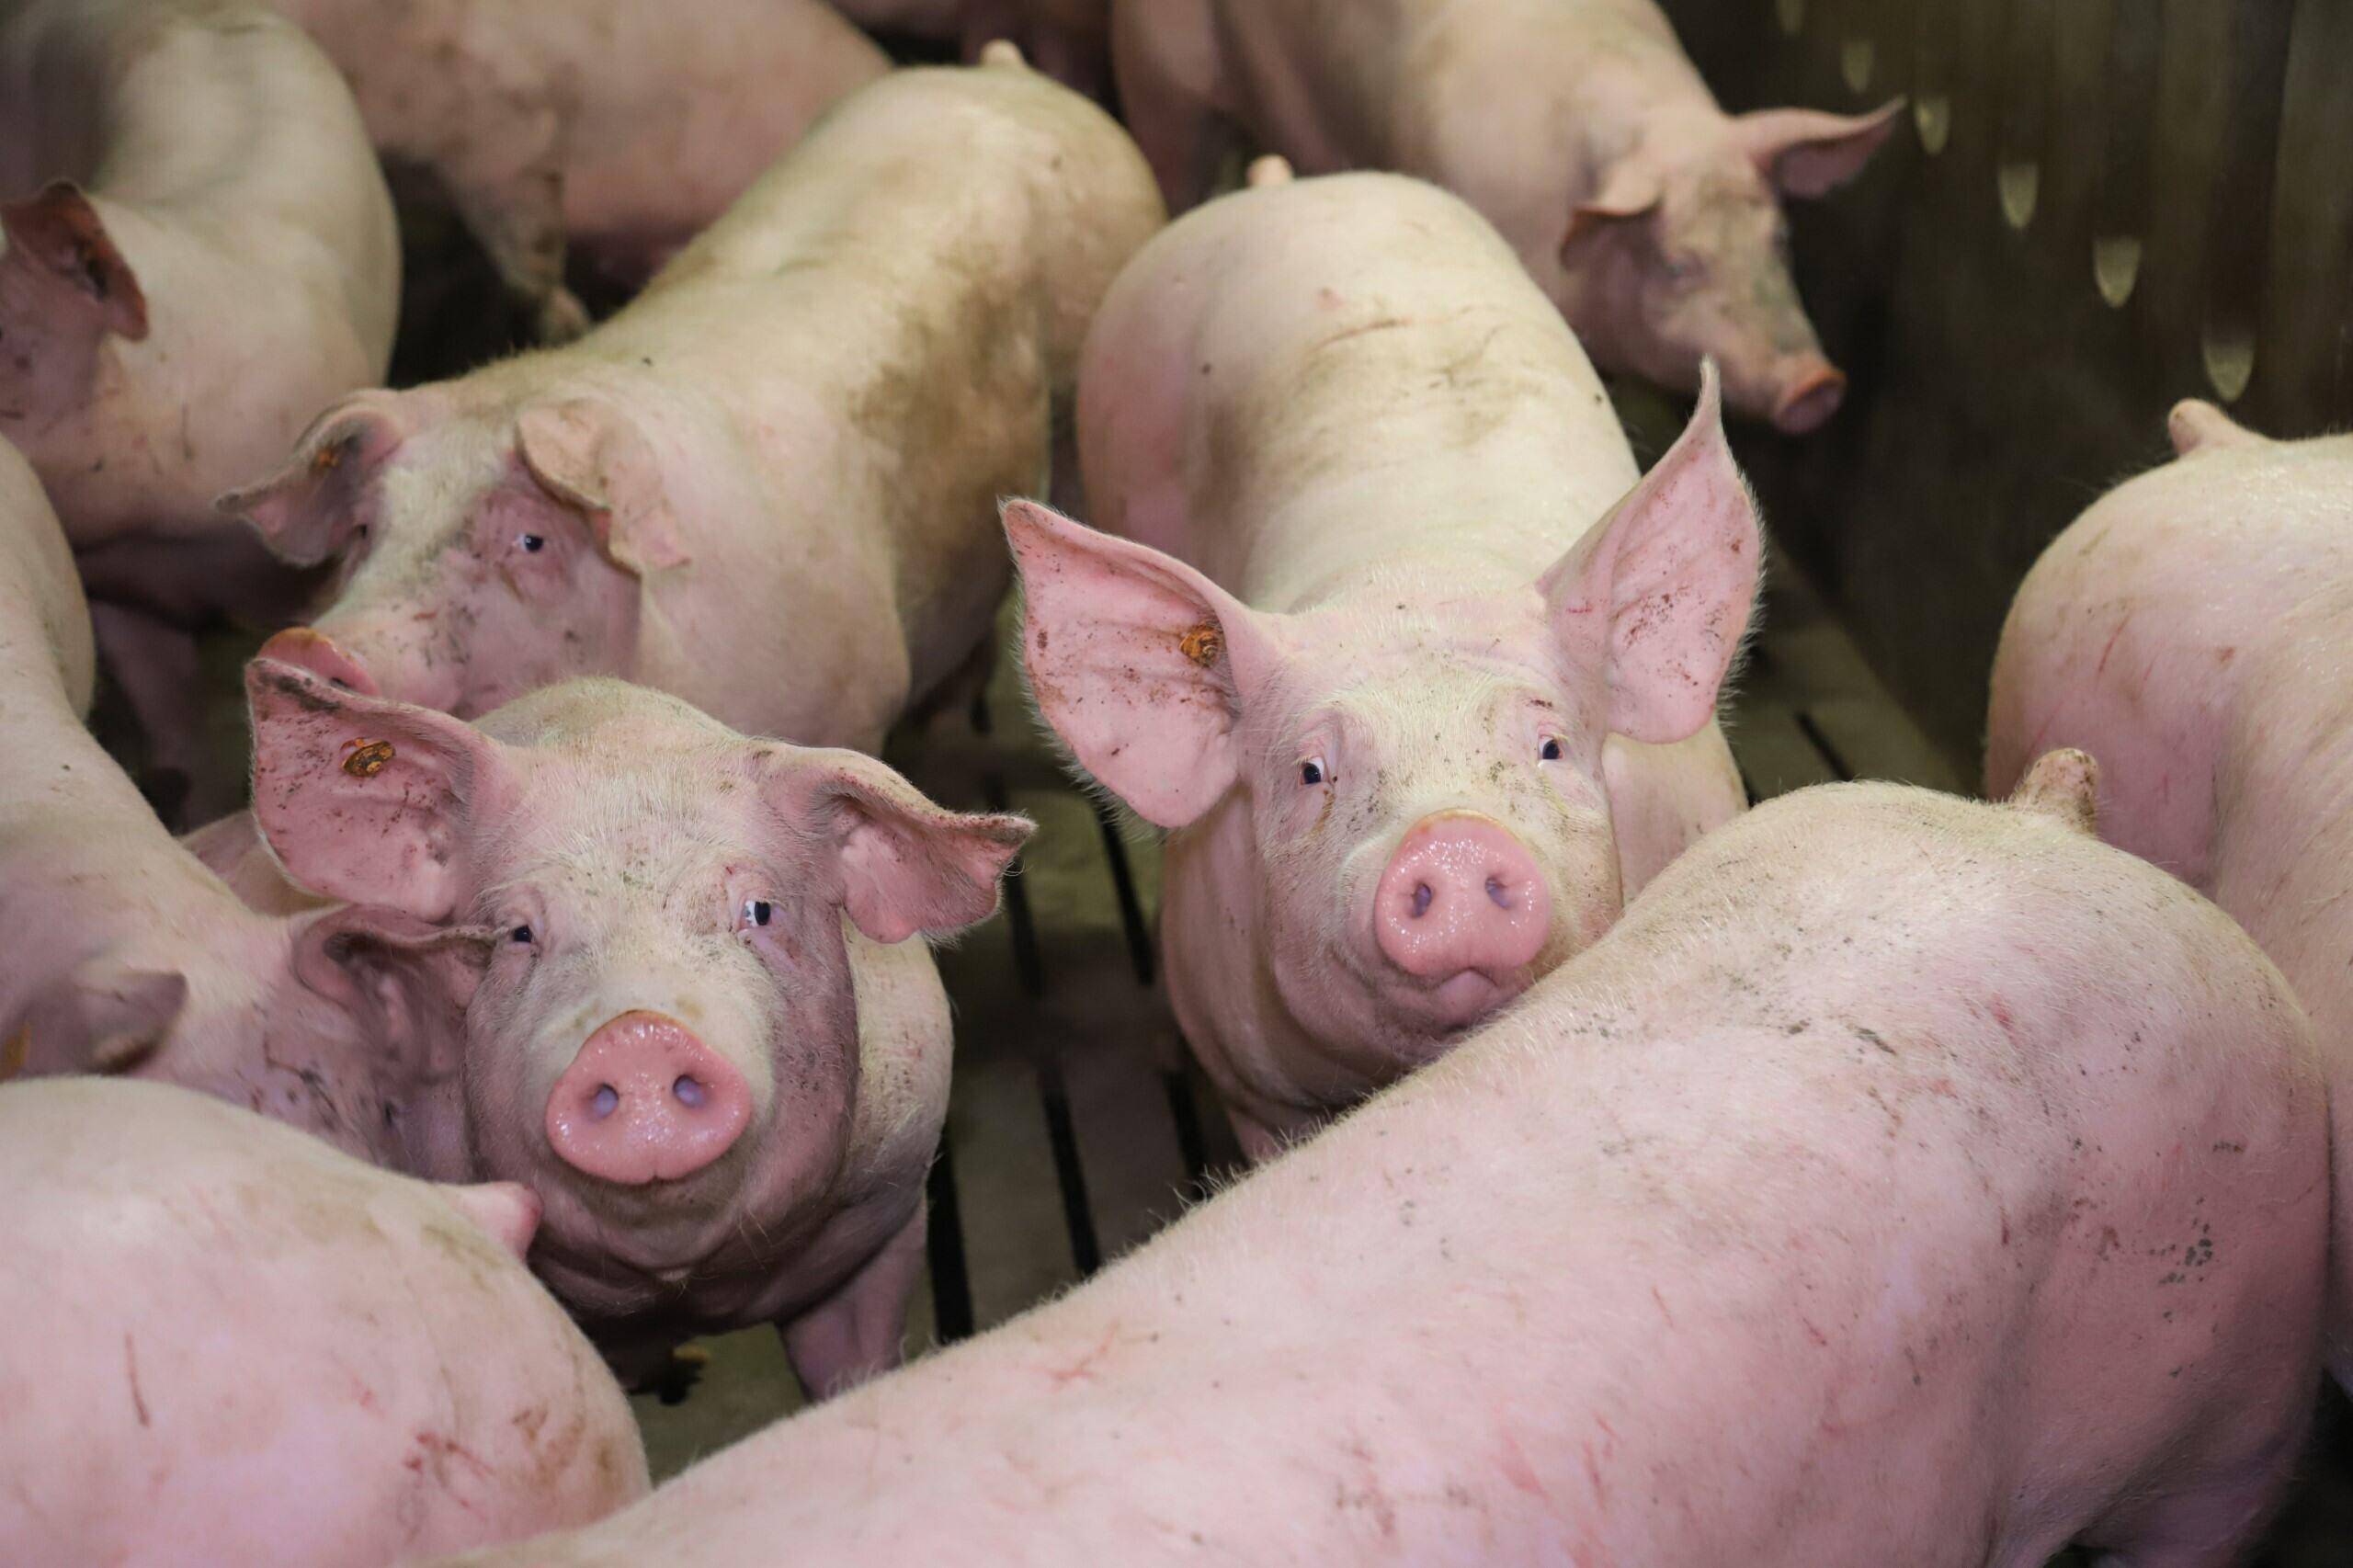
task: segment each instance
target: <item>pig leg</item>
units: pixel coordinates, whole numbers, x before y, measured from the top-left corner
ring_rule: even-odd
[[[897,1367],[903,1359],[908,1299],[925,1263],[927,1206],[920,1203],[909,1221],[828,1300],[779,1326],[787,1356],[812,1401],[826,1400],[870,1378]]]
[[[1218,108],[1217,84],[1222,74],[1215,22],[1206,0],[1120,0],[1113,7],[1111,42],[1117,81],[1129,127],[1156,176],[1172,215],[1196,205],[1215,190],[1223,165],[1238,149],[1239,136],[1233,122]]]
[[[543,342],[563,342],[577,336],[590,325],[585,308],[564,285],[565,234],[563,212],[563,125],[552,87],[534,77],[524,81],[504,79],[511,65],[465,53],[456,73],[468,89],[469,135],[437,159],[458,214],[483,246],[506,286],[535,308],[535,332]]]
[[[191,816],[191,795],[199,774],[202,709],[199,660],[194,634],[139,609],[103,601],[90,603],[93,630],[103,662],[124,694],[147,745],[147,765],[140,783],[161,818],[176,830]]]

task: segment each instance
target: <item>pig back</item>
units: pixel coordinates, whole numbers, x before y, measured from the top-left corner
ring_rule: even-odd
[[[16,1384],[0,1450],[39,1511],[0,1505],[0,1556],[24,1562],[88,1560],[378,1563],[591,1519],[645,1491],[644,1459],[626,1403],[590,1345],[518,1260],[432,1187],[369,1168],[299,1132],[185,1090],[122,1081],[61,1080],[0,1088],[0,1181],[21,1198],[0,1221],[10,1268],[0,1271],[0,1365],[39,1363],[42,1373]]]
[[[1017,292],[1042,312],[1042,352],[1051,385],[1065,391],[1074,382],[1079,345],[1114,275],[1165,219],[1156,187],[1134,142],[1098,106],[1022,66],[899,70],[842,101],[655,279],[647,304],[676,285],[710,277],[767,278],[825,263],[838,308],[859,315],[884,299],[915,307],[930,299]]]
[[[1424,558],[1468,591],[1525,587],[1634,483],[1638,472],[1598,378],[1573,335],[1488,223],[1455,197],[1411,177],[1365,173],[1296,181],[1230,195],[1188,214],[1150,244],[1114,287],[1086,346],[1079,398],[1079,447],[1095,522],[1184,558],[1259,608],[1301,608],[1313,587],[1368,562]]]
[[[1595,1169],[1689,1252],[1671,1272],[1712,1295],[1735,1322],[1777,1311],[1803,1327],[1775,1351],[1786,1417],[1858,1451],[1887,1442],[1894,1411],[1921,1423],[1893,1460],[1926,1494],[1974,1467],[2024,1501],[2114,1485],[2075,1437],[2080,1411],[2097,1406],[2144,1484],[2163,1488],[2219,1448],[2264,1445],[2300,1424],[2319,1341],[2328,1176],[2325,1096],[2309,1026],[2278,971],[2225,915],[2175,879],[2052,818],[1889,786],[1856,785],[1784,796],[1700,841],[1635,901],[1619,926],[1502,1028],[1560,1031],[1577,1045],[1550,1047],[1556,1090],[1597,1101]],[[1682,1345],[1704,1340],[1676,1295]],[[1726,1324],[1726,1344],[1759,1343]]]
[[[75,723],[87,713],[93,694],[94,654],[91,625],[82,589],[61,527],[33,471],[15,447],[0,437],[0,711],[10,715],[12,732],[21,728],[23,712],[61,698]],[[22,734],[10,734],[12,747],[27,744]]]

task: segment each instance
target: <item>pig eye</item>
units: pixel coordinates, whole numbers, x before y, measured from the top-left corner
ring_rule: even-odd
[[[529,532],[523,532],[517,536],[515,542],[523,551],[528,553],[537,553],[543,550],[545,542],[543,536]]]
[[[1563,754],[1561,743],[1556,737],[1547,737],[1542,741],[1540,750],[1540,761],[1550,762],[1561,760]]]
[[[1320,786],[1329,781],[1329,775],[1323,758],[1315,757],[1304,761],[1301,766],[1301,778],[1302,785],[1310,787]]]
[[[743,909],[743,919],[746,925],[763,927],[769,926],[773,918],[773,904],[767,900],[753,899],[745,901]]]
[[[535,940],[533,929],[528,925],[519,925],[512,929],[509,934],[510,941],[517,944],[529,945]]]

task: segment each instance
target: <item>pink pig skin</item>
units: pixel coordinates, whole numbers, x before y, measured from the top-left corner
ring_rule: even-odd
[[[154,1085],[63,1080],[0,1088],[0,1395],[9,1415],[0,1428],[0,1558],[13,1563],[266,1563],[363,1568],[589,1522],[646,1492],[646,1463],[629,1407],[590,1346],[519,1262],[538,1213],[529,1191],[509,1186],[439,1189],[367,1167],[314,1141],[201,1096]]]
[[[2056,540],[2025,580],[2004,631],[1993,682],[1986,778],[1997,788],[2039,747],[2065,744],[2095,751],[2108,767],[2099,806],[2102,835],[2176,873],[2235,915],[2285,971],[2314,1018],[2336,1090],[2340,1213],[2352,1217],[2353,1072],[2353,437],[2274,442],[2239,427],[2212,404],[2190,401],[2175,409],[2170,425],[2179,460],[2112,490]],[[2333,1370],[2353,1388],[2353,1231],[2340,1235]]]
[[[566,339],[587,328],[585,312],[563,284],[567,241],[616,277],[637,282],[715,219],[833,103],[889,70],[888,58],[820,0],[694,0],[690,8],[647,0],[273,0],[313,35],[348,77],[369,131],[385,153],[433,168],[507,285],[537,306],[542,335]]]
[[[1109,11],[1108,0],[839,0],[835,8],[862,27],[959,45],[969,62],[992,41],[1004,39],[1023,51],[1029,62],[1057,80],[1098,98],[1109,83],[1108,43]]]
[[[255,816],[291,878],[313,892],[380,903],[454,928],[477,946],[479,971],[452,977],[446,1051],[462,1061],[462,1100],[444,1103],[420,1172],[442,1180],[526,1182],[547,1208],[533,1263],[634,1376],[688,1333],[774,1320],[803,1382],[819,1397],[899,1359],[906,1297],[923,1260],[924,1183],[946,1111],[950,1052],[948,1005],[925,942],[992,913],[1000,872],[1030,830],[1022,818],[950,814],[871,757],[746,739],[672,698],[604,679],[546,687],[472,724],[429,710],[351,693],[307,672],[263,659],[249,673],[256,739]]]
[[[268,650],[352,686],[470,716],[570,675],[612,674],[674,693],[742,731],[871,749],[908,702],[937,686],[985,637],[1010,569],[994,519],[996,496],[1040,487],[1050,461],[1050,404],[1070,391],[1084,330],[1117,267],[1163,220],[1148,172],[1123,132],[1097,107],[1022,67],[903,71],[854,96],[662,273],[638,301],[581,340],[411,392],[365,393],[323,414],[282,474],[232,499],[291,561],[339,559],[340,586],[316,629]]]
[[[413,1165],[409,1138],[431,1119],[414,1114],[420,1102],[453,1089],[456,1061],[435,1062],[426,1051],[429,1010],[442,1006],[437,970],[463,960],[448,936],[392,910],[281,904],[286,918],[256,913],[170,836],[134,787],[82,725],[91,685],[90,630],[61,530],[28,465],[0,440],[0,1075],[116,1071],[195,1086],[313,1132],[352,1153],[383,1164]]]
[[[1637,899],[1612,932],[1445,1059],[1240,1183],[1065,1298],[706,1461],[600,1526],[464,1560],[538,1568],[713,1567],[793,1562],[1757,1564],[1761,1568],[2038,1568],[2072,1538],[2120,1568],[2228,1563],[2288,1479],[2313,1405],[2328,1198],[2326,1116],[2306,1024],[2277,972],[2227,918],[2187,889],[2082,833],[2083,762],[2064,756],[2027,811],[1881,784],[1827,787],[1773,801],[1699,844]]]
[[[191,807],[199,820],[236,804],[236,780],[207,778],[198,756],[195,630],[223,613],[281,624],[300,608],[305,584],[212,507],[213,497],[278,455],[322,403],[381,378],[398,307],[399,256],[390,197],[347,91],[315,47],[263,6],[227,0],[31,0],[0,8],[0,434],[32,461],[63,521],[93,599],[103,652],[150,738],[151,767],[199,785]]]
[[[1120,278],[1088,342],[1079,397],[1086,493],[1108,539],[1022,502],[1006,509],[1026,596],[1025,658],[1039,708],[1094,778],[1171,835],[1161,935],[1176,1014],[1254,1155],[1435,1054],[1460,1030],[1594,938],[1686,843],[1744,808],[1742,785],[1712,718],[1756,592],[1758,524],[1708,398],[1685,439],[1643,481],[1590,364],[1489,227],[1447,192],[1392,175],[1353,175],[1271,186],[1222,199],[1172,225]],[[1484,858],[1461,879],[1469,911],[1495,923],[1479,949],[1432,956],[1411,899],[1450,890],[1449,857]]]
[[[1457,191],[1495,224],[1601,366],[1689,390],[1705,355],[1719,360],[1733,405],[1797,434],[1815,428],[1837,408],[1846,380],[1823,356],[1789,273],[1782,197],[1818,197],[1856,175],[1893,126],[1896,104],[1864,118],[1778,109],[1730,118],[1719,108],[1652,0],[1361,0],[1341,8],[1319,0],[1113,0],[1112,51],[1126,113],[1176,211],[1200,199],[1235,129],[1311,174],[1366,166],[1415,174]]]

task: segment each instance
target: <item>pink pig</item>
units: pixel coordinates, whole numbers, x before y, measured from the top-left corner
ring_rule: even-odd
[[[83,726],[92,682],[90,627],[63,534],[28,465],[0,440],[0,1074],[126,1073],[195,1086],[317,1134],[348,1153],[385,1165],[413,1165],[410,1137],[431,1121],[421,1104],[454,1089],[456,1064],[429,1051],[451,966],[464,968],[463,943],[409,916],[384,909],[279,905],[276,915],[254,910],[169,835],[129,779]]]
[[[2062,534],[2026,577],[2005,629],[1994,675],[1986,774],[1995,788],[2016,776],[2032,751],[2054,743],[2096,748],[2110,767],[2100,806],[2103,835],[2178,875],[2238,917],[2287,974],[2316,1022],[2336,1089],[2340,1213],[2353,1210],[2353,437],[2277,443],[2241,428],[2211,403],[2184,402],[2169,422],[2179,460],[2117,487]],[[2341,1236],[2335,1374],[2353,1388],[2353,1228]]]
[[[1235,132],[1244,132],[1308,174],[1370,166],[1421,176],[1459,193],[1495,224],[1599,365],[1688,391],[1705,357],[1720,362],[1733,405],[1796,434],[1818,427],[1838,408],[1846,379],[1823,355],[1790,275],[1782,197],[1820,197],[1855,176],[1893,129],[1899,104],[1859,118],[1790,108],[1728,117],[1718,106],[1653,0],[1360,0],[1338,8],[1323,0],[1113,0],[1112,51],[1125,112],[1175,210],[1201,199]]]
[[[386,903],[469,937],[477,963],[449,997],[461,1092],[432,1131],[420,1172],[442,1180],[520,1180],[547,1206],[533,1263],[631,1371],[691,1331],[774,1320],[805,1383],[819,1396],[898,1359],[907,1295],[924,1257],[924,1183],[946,1110],[950,1048],[948,1006],[925,942],[990,914],[1000,872],[1030,830],[1022,818],[950,814],[870,757],[746,739],[669,697],[608,680],[572,681],[534,693],[472,725],[437,711],[346,691],[305,671],[263,660],[251,668],[256,821],[293,880],[316,892]]]
[[[1,1560],[13,1563],[275,1563],[362,1568],[588,1522],[645,1493],[646,1465],[631,1411],[593,1348],[519,1262],[538,1218],[535,1199],[513,1185],[438,1189],[363,1165],[315,1141],[201,1096],[153,1085],[63,1080],[0,1088],[0,1334]]]
[[[736,1568],[900,1563],[1739,1564],[1766,1568],[2038,1568],[2073,1540],[2112,1565],[2217,1568],[2234,1561],[2290,1477],[2314,1406],[2330,1149],[2307,1026],[2277,971],[2211,903],[2087,835],[2089,769],[2067,754],[2007,808],[1884,784],[1812,789],[1771,802],[1699,844],[1512,1014],[1051,1304],[728,1449],[597,1526],[464,1559],[473,1568]]]
[[[1025,501],[1005,510],[1026,594],[1025,658],[1039,710],[1092,776],[1149,821],[1170,829],[1161,927],[1176,1013],[1254,1155],[1415,1064],[1608,928],[1623,903],[1690,840],[1744,808],[1744,791],[1713,716],[1756,594],[1759,521],[1723,441],[1711,379],[1683,440],[1642,481],[1606,396],[1574,339],[1477,213],[1438,188],[1391,175],[1357,175],[1267,186],[1217,200],[1172,226],[1121,275],[1087,344],[1080,396],[1080,452],[1099,534]]]
[[[305,585],[212,506],[213,496],[274,459],[323,403],[383,376],[398,304],[399,253],[390,197],[348,92],[318,49],[264,6],[233,0],[30,0],[0,13],[0,433],[32,462],[63,519],[94,603],[102,651],[149,738],[149,764],[159,788],[194,785],[197,819],[233,807],[238,780],[208,778],[199,757],[196,632],[223,612],[281,625],[300,606]]]
[[[1017,65],[900,72],[855,95],[661,274],[640,300],[584,338],[420,389],[358,394],[321,415],[283,472],[224,503],[249,512],[275,550],[293,562],[336,562],[339,586],[314,630],[283,635],[267,651],[352,687],[471,716],[571,675],[614,674],[673,693],[745,731],[871,749],[905,706],[951,676],[987,635],[1009,571],[994,516],[996,496],[1040,487],[1051,464],[1051,406],[1072,387],[1083,331],[1119,265],[1164,219],[1147,171],[1122,131],[1095,105]]]
[[[347,75],[370,133],[385,153],[433,169],[507,286],[537,307],[540,334],[553,340],[577,335],[589,322],[563,282],[568,242],[612,275],[635,283],[715,219],[834,102],[887,72],[890,61],[821,0],[693,0],[689,9],[657,0],[271,0],[307,28]]]

